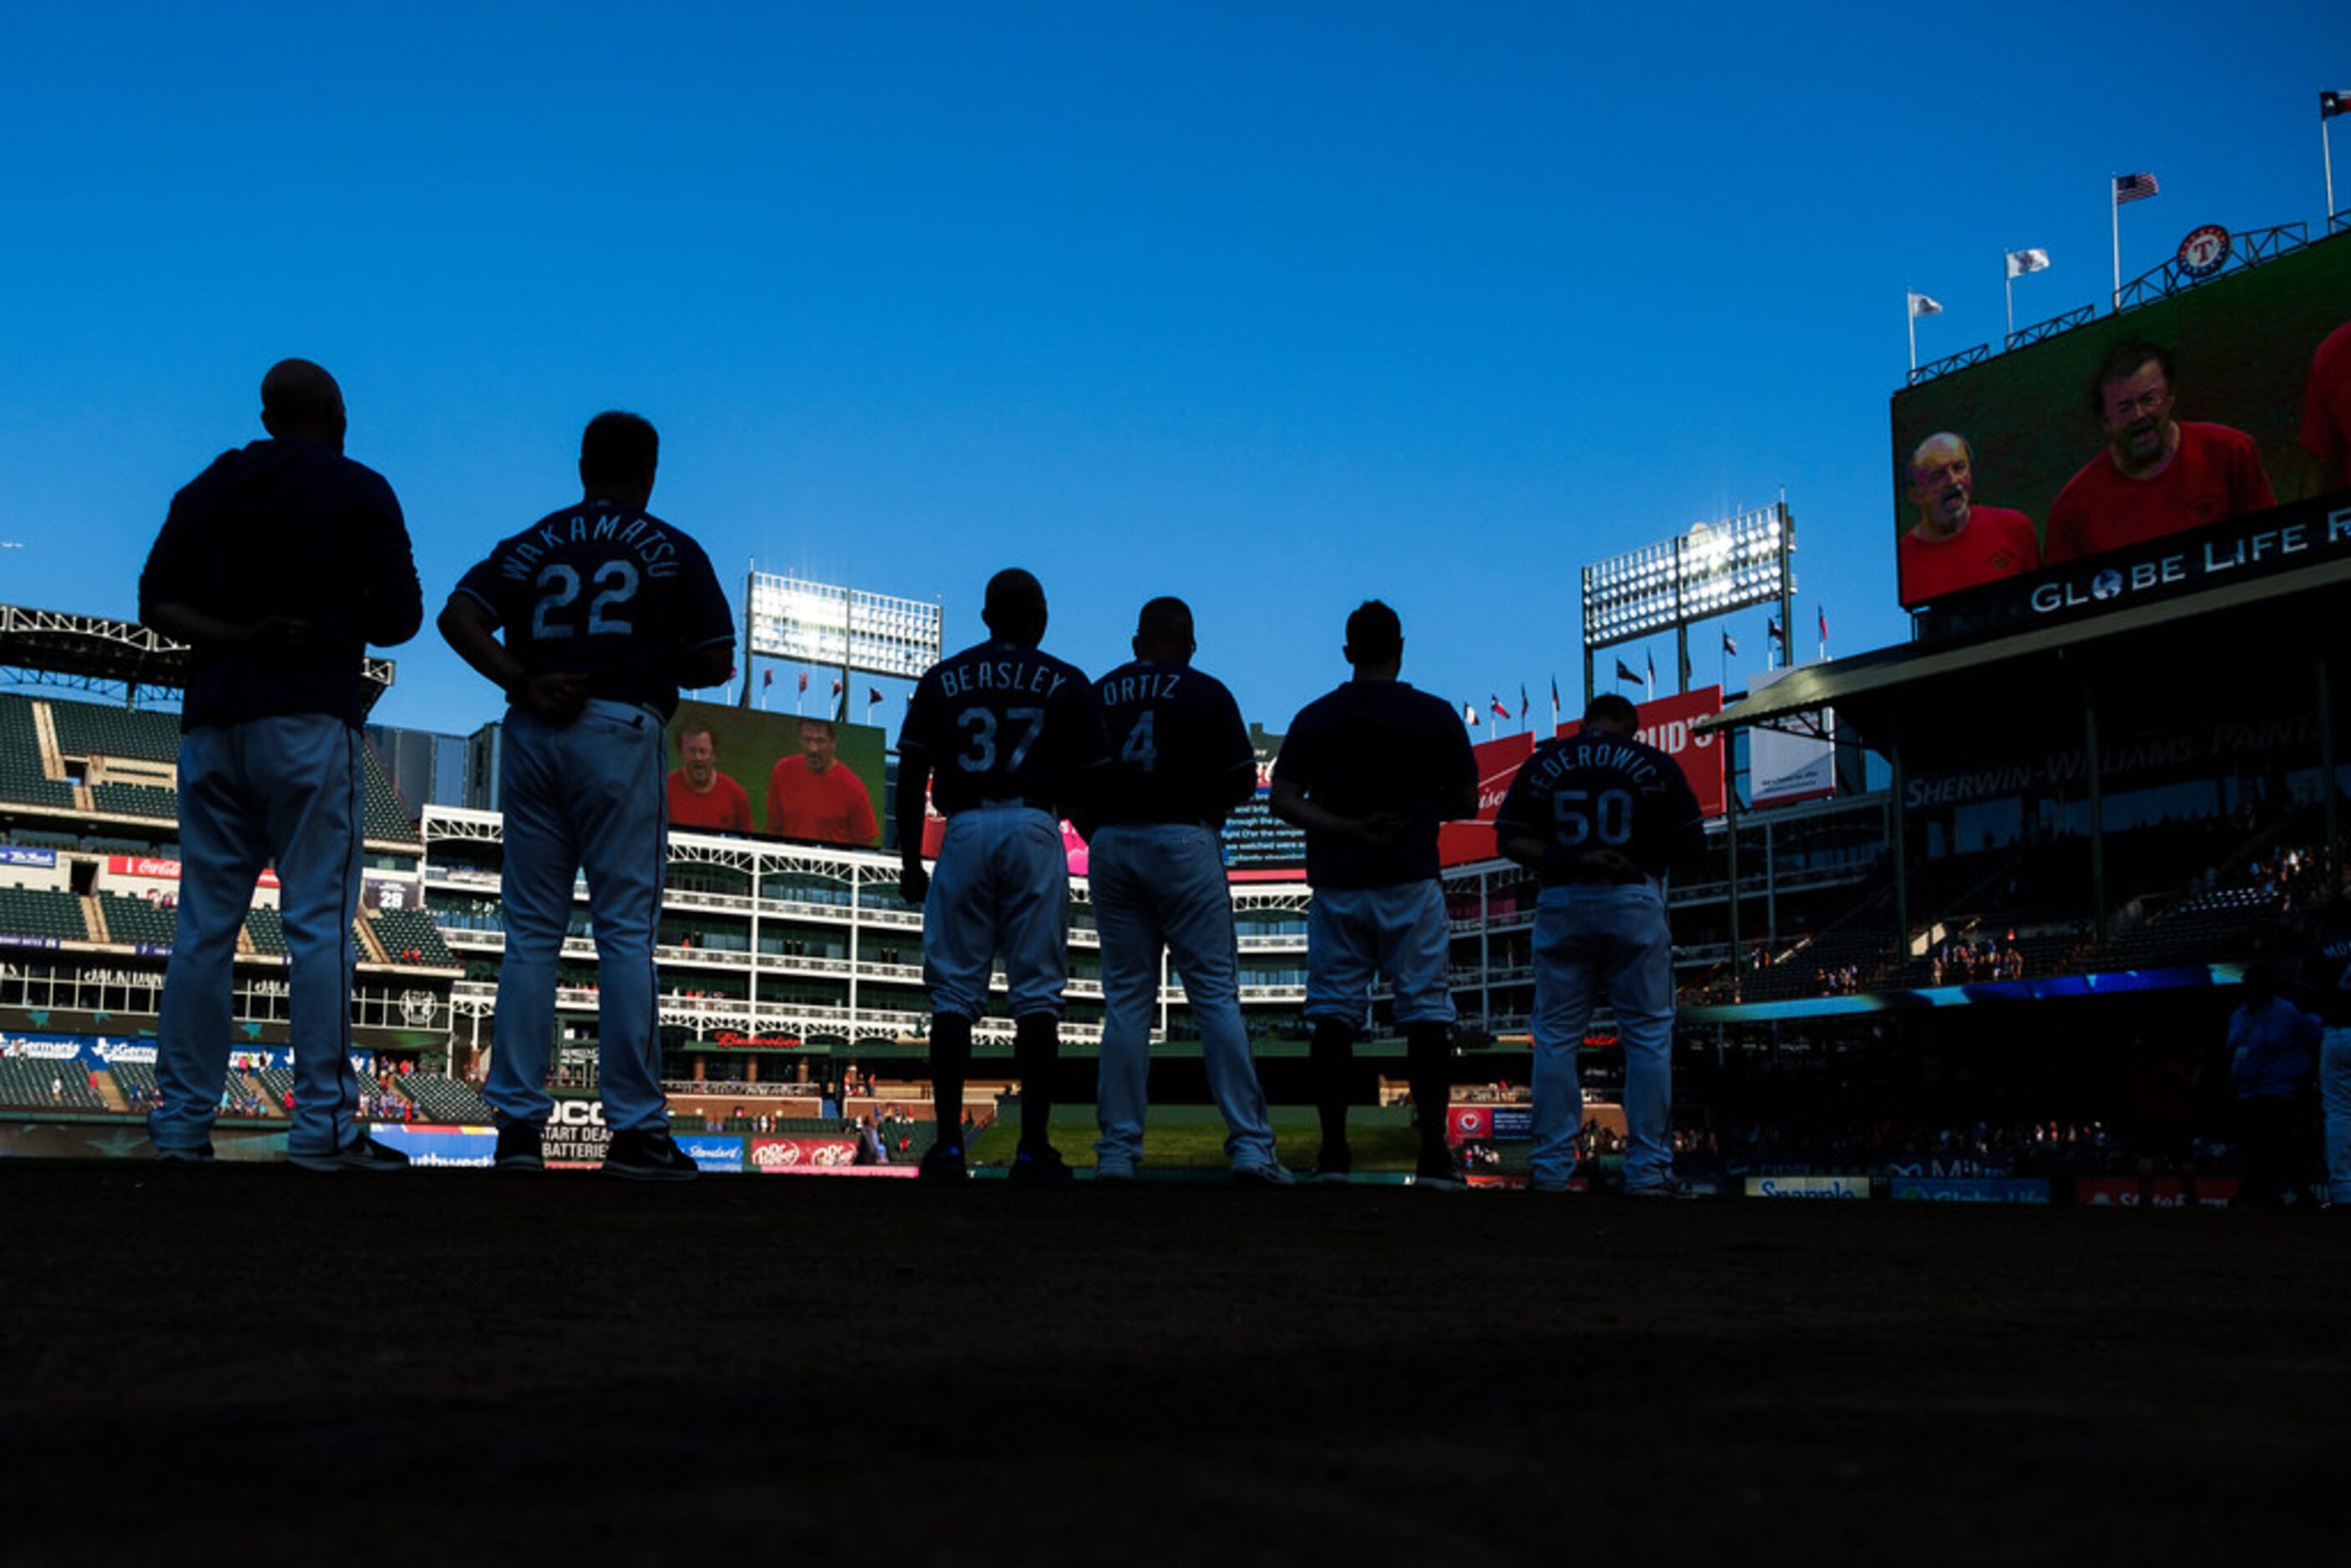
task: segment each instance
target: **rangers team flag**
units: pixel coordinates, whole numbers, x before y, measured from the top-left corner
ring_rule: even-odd
[[[1738,656],[1739,649],[1734,638],[1726,630],[1721,638],[1723,654],[1729,656]]]
[[[773,671],[771,667],[763,673],[762,686],[763,691],[773,685]]]
[[[2116,206],[2150,198],[2159,193],[2159,186],[2156,176],[2150,172],[2138,172],[2114,177],[2114,202]]]
[[[798,681],[798,689],[799,693],[804,694],[808,688],[809,681],[808,673],[804,670],[799,673]]]
[[[869,685],[868,706],[881,703],[883,699],[883,694],[877,689]]]
[[[1519,716],[1521,722],[1526,720],[1531,711],[1531,706],[1526,686],[1521,682],[1520,692],[1520,707]]]
[[[1639,673],[1631,669],[1620,657],[1616,661],[1616,677],[1620,683],[1630,682],[1637,685],[1641,683],[1643,678]]]

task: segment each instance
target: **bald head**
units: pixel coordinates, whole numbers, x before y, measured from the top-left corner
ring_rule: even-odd
[[[1972,451],[1968,442],[1956,433],[1943,432],[1930,435],[1915,449],[1907,465],[1907,493],[1917,513],[1917,531],[1931,538],[1947,538],[1965,528],[1972,506]]]
[[[991,578],[986,589],[981,619],[998,638],[1031,646],[1041,641],[1048,622],[1045,594],[1039,580],[1029,571],[1018,568],[1003,570]]]
[[[1196,647],[1193,613],[1182,599],[1165,595],[1146,602],[1141,609],[1132,645],[1137,658],[1161,662],[1187,663]]]
[[[341,451],[346,429],[345,408],[338,382],[323,367],[306,360],[290,358],[277,362],[266,374],[261,384],[262,423],[272,437],[307,439]]]

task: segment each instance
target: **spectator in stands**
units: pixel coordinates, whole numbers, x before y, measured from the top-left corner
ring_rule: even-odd
[[[2312,1200],[2314,1190],[2303,1138],[2304,1092],[2310,1081],[2322,1031],[2321,1020],[2278,996],[2275,977],[2264,967],[2247,969],[2242,986],[2245,1002],[2231,1014],[2228,1028],[2232,1079],[2239,1100],[2240,1133],[2244,1153],[2237,1204],[2247,1207],[2273,1207]]]
[[[176,496],[140,580],[141,619],[155,631],[190,644],[179,768],[182,905],[157,1024],[160,1104],[149,1121],[154,1148],[166,1159],[206,1160],[215,1097],[224,1082],[232,1034],[232,956],[263,863],[275,862],[288,955],[292,1043],[303,1108],[287,1140],[290,1163],[318,1171],[399,1169],[406,1157],[375,1144],[351,1120],[358,1095],[348,1058],[364,782],[359,727],[366,707],[365,646],[403,643],[421,624],[421,595],[400,506],[383,478],[341,455],[347,422],[339,386],[325,370],[306,361],[283,360],[262,381],[262,422],[270,437],[224,455]]]

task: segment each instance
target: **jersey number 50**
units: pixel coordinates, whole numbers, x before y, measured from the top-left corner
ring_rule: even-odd
[[[1619,846],[1630,841],[1633,831],[1634,801],[1630,792],[1617,788],[1593,792],[1583,789],[1562,789],[1552,798],[1555,830],[1560,844],[1570,849],[1594,842],[1606,846]]]

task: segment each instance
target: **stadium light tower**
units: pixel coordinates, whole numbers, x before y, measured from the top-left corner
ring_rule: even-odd
[[[1598,650],[1671,628],[1677,635],[1677,690],[1687,692],[1691,677],[1687,632],[1690,623],[1776,600],[1784,648],[1791,646],[1795,578],[1790,559],[1795,548],[1792,516],[1783,498],[1769,507],[1740,514],[1720,522],[1695,524],[1687,532],[1582,569],[1584,699],[1588,705],[1594,693],[1594,654]]]
[[[740,706],[751,706],[753,663],[758,655],[839,669],[841,699],[833,716],[839,719],[847,710],[850,675],[855,672],[914,681],[942,656],[943,608],[936,602],[888,596],[753,570],[748,575],[746,596],[746,640]]]

